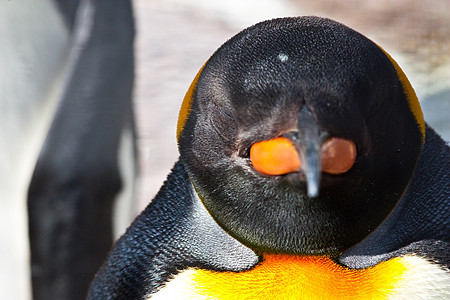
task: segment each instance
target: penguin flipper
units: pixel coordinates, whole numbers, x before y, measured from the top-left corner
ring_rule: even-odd
[[[381,225],[365,239],[345,252],[339,259],[341,263],[354,268],[364,268],[400,255],[415,254],[436,262],[445,267],[450,267],[449,247],[450,239],[450,225],[448,221],[450,217],[450,189],[449,182],[444,178],[450,178],[450,149],[432,128],[427,125],[425,142],[415,172],[406,192],[400,201],[391,213]]]
[[[215,222],[203,206],[193,189],[183,165],[179,160],[175,165],[171,173],[159,192],[146,209],[136,219],[116,244],[104,265],[97,275],[92,283],[88,299],[105,299],[126,297],[135,299],[139,299],[158,290],[173,275],[189,267],[198,267],[206,269],[238,271],[249,269],[258,262],[258,257],[254,252],[231,237],[222,229]]]
[[[412,255],[417,256],[438,264],[445,269],[448,269],[450,265],[450,257],[448,251],[450,247],[450,243],[439,240],[422,240],[420,241],[414,242],[406,246],[394,251],[386,253],[372,255],[356,254],[346,254],[340,257],[340,262],[349,267],[357,269],[360,269],[374,266],[382,262],[387,261],[393,258],[401,256]]]

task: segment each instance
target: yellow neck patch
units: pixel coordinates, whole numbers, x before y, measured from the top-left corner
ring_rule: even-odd
[[[205,270],[195,270],[191,275],[192,284],[198,295],[208,299],[232,299],[236,300],[243,299],[360,299],[386,299],[393,290],[407,268],[398,258],[381,263],[374,267],[360,270],[350,269],[337,264],[327,257],[315,257],[280,255],[264,255],[264,261],[249,271],[237,273],[231,272],[217,272]]]
[[[206,63],[205,63],[198,72],[196,76],[190,86],[185,96],[180,109],[177,126],[177,133],[176,137],[178,142],[180,136],[188,117],[191,110],[193,99],[194,93],[196,89],[199,77],[202,72],[203,68],[205,67]]]
[[[378,46],[385,54],[389,59],[394,67],[397,73],[397,75],[402,85],[403,90],[406,95],[410,109],[414,116],[419,127],[422,137],[422,144],[424,143],[425,137],[425,123],[423,115],[419,101],[415,92],[411,84],[403,71],[397,63],[382,47]]]
[[[250,299],[255,300],[272,299],[276,300],[297,299],[347,299],[351,300],[362,299],[450,299],[450,271],[426,259],[413,255],[408,255],[394,258],[370,268],[358,270],[346,268],[335,263],[327,257],[315,257],[280,255],[265,255],[262,262],[249,271],[239,272],[221,272],[191,268],[184,270],[170,278],[159,290],[147,295],[145,299],[158,300],[176,299],[185,300],[237,300]]]

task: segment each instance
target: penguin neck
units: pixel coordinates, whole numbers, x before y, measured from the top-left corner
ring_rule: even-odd
[[[183,299],[236,299],[313,299],[384,299],[404,293],[402,289],[406,282],[410,282],[410,268],[416,258],[412,257],[404,258],[398,257],[369,268],[360,270],[347,268],[336,263],[326,256],[308,256],[273,254],[266,254],[260,263],[250,270],[239,272],[206,270],[201,268],[192,268],[182,271],[159,292],[151,299],[164,299],[181,297]]]
[[[208,267],[209,263],[195,264],[172,275],[171,279],[159,290],[154,294],[149,295],[151,299],[238,299],[352,299],[356,298],[381,299],[406,295],[415,295],[410,290],[420,283],[432,286],[436,278],[441,282],[448,282],[448,274],[437,266],[424,259],[411,255],[396,257],[366,268],[354,269],[342,265],[327,256],[317,256],[282,254],[262,253],[259,260],[254,261],[247,256],[246,261],[250,262],[251,266],[242,268],[230,268],[229,263],[232,259],[220,268],[214,268]],[[223,253],[228,252],[229,248],[221,246]],[[448,292],[440,290],[435,295]],[[200,198],[195,197],[200,205]]]
[[[224,272],[220,273],[200,270],[196,278],[198,285],[213,294],[217,292],[218,299],[229,299],[225,296],[229,293],[231,299],[235,299],[236,292],[242,295],[242,291],[232,291],[237,287],[244,288],[249,285],[253,288],[245,293],[256,293],[249,298],[254,299],[258,298],[257,294],[263,291],[269,295],[276,295],[280,299],[298,298],[299,292],[305,300],[315,298],[320,299],[366,297],[370,295],[387,296],[389,291],[393,290],[395,282],[391,278],[400,277],[406,270],[406,266],[397,260],[390,261],[373,268],[358,270],[341,266],[326,256],[310,256],[275,254],[264,254],[262,261],[251,270],[239,273]],[[380,290],[386,291],[384,295],[380,295]]]

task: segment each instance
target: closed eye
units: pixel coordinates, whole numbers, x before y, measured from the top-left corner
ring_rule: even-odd
[[[216,106],[216,107],[221,115],[231,120],[235,120],[236,119],[229,114],[220,108],[221,107]]]

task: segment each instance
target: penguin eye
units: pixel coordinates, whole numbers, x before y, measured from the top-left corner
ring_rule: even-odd
[[[214,108],[219,114],[221,116],[226,118],[227,119],[234,120],[236,119],[232,116],[233,115],[227,112],[221,107],[215,103],[212,103],[212,104]]]
[[[250,157],[251,147],[243,147],[238,151],[238,155],[243,158],[249,159]]]
[[[219,113],[223,116],[229,119],[234,120],[235,120],[235,118],[231,116],[231,115],[219,108]]]
[[[350,140],[337,137],[331,137],[325,141],[322,145],[321,164],[322,162],[322,171],[326,173],[337,175],[342,174],[350,170],[353,166],[355,162],[357,153],[356,146],[354,142]]]

